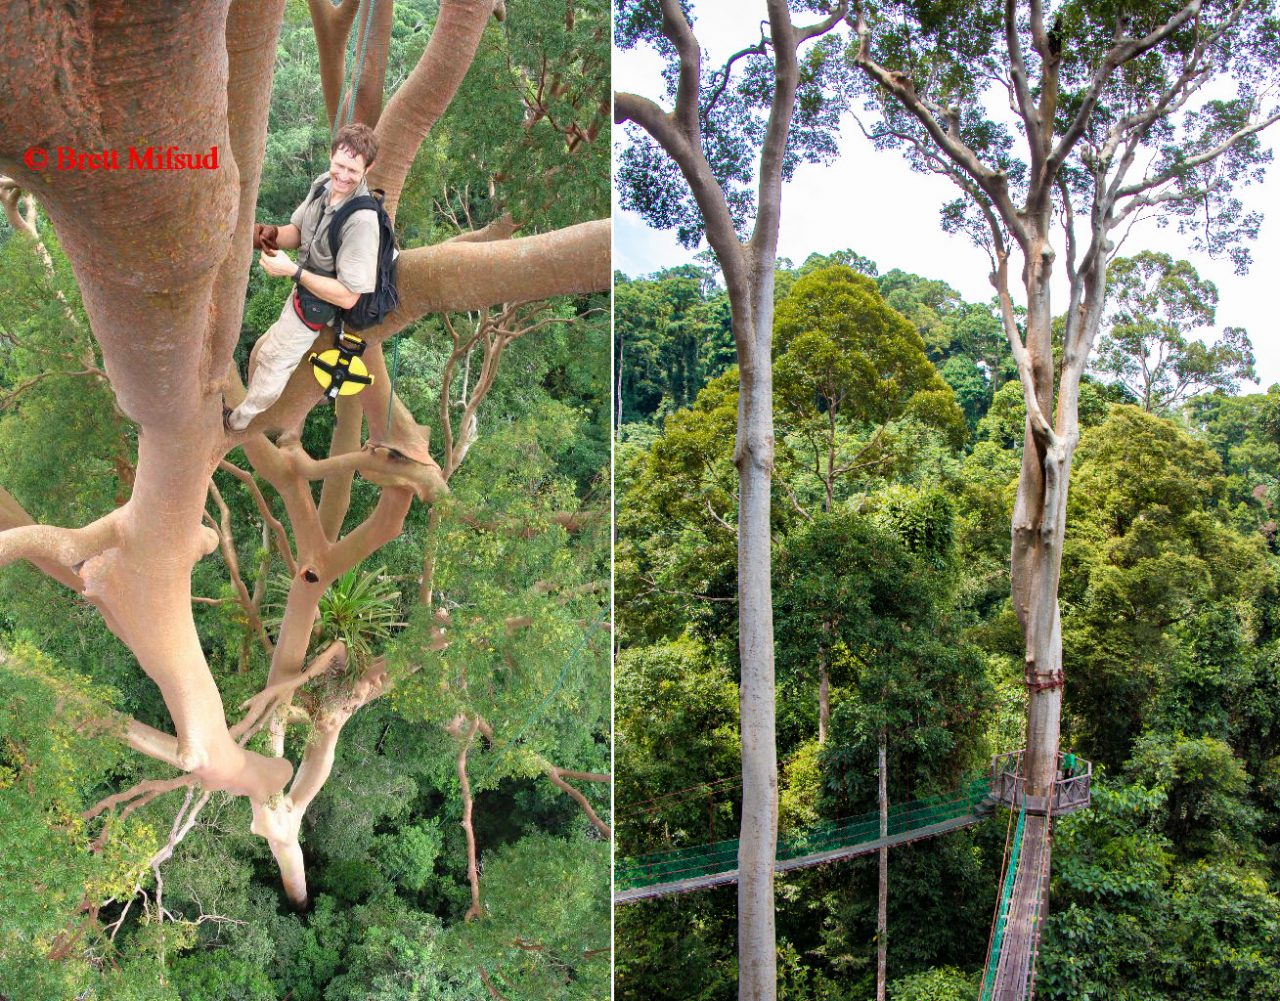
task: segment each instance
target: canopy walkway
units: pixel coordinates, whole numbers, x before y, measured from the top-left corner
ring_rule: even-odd
[[[1053,817],[1087,807],[1091,799],[1091,764],[1072,755],[1059,755],[1059,765],[1052,795],[1027,795],[1022,774],[1022,752],[997,756],[993,761],[991,788],[993,799],[1010,807],[1010,830],[1007,838],[1000,888],[979,1001],[1028,1001],[1034,994],[1035,967],[1048,895]]]
[[[880,837],[880,812],[872,811],[858,816],[820,824],[778,840],[775,870],[783,872],[877,852],[881,847],[892,847],[930,838],[979,823],[991,814],[997,800],[991,793],[991,779],[984,777],[970,781],[951,794],[900,804],[889,809],[888,836]],[[688,892],[738,881],[738,839],[625,858],[617,862],[614,901],[619,905],[657,896]]]
[[[1053,817],[1090,806],[1092,765],[1072,755],[1061,755],[1052,795],[1027,794],[1022,773],[1022,750],[994,757],[990,776],[974,779],[949,795],[903,803],[890,809],[887,836],[881,838],[879,811],[818,825],[778,840],[775,869],[782,872],[872,853],[975,825],[990,816],[998,803],[1011,811],[998,897],[979,1001],[1028,1001],[1033,996],[1035,967],[1049,884]],[[738,841],[734,839],[618,860],[616,869],[614,902],[619,905],[645,899],[737,882]]]

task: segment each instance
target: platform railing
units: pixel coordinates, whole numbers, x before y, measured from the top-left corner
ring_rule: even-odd
[[[1092,763],[1075,755],[1059,753],[1057,757],[1057,777],[1054,783],[1052,805],[1046,795],[1033,795],[1026,792],[1022,767],[1024,750],[994,755],[992,762],[991,796],[1009,807],[1026,807],[1027,812],[1035,814],[1050,812],[1056,816],[1089,807],[1091,803]]]

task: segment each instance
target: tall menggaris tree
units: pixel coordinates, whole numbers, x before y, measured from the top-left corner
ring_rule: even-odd
[[[343,643],[334,643],[305,664],[321,597],[336,579],[400,533],[412,501],[437,502],[470,443],[466,430],[433,459],[426,431],[392,393],[379,344],[426,313],[503,306],[496,328],[480,331],[489,381],[504,344],[523,330],[514,304],[608,287],[609,230],[603,219],[517,240],[504,223],[434,246],[410,248],[399,256],[400,308],[366,336],[376,385],[339,406],[329,457],[313,460],[299,446],[300,427],[321,395],[304,361],[278,402],[241,435],[225,434],[220,406],[244,395],[231,355],[240,334],[278,37],[285,3],[232,0],[200,5],[147,2],[0,3],[0,172],[12,180],[4,207],[18,229],[34,240],[12,186],[36,194],[73,268],[119,409],[140,429],[133,491],[119,507],[83,528],[35,525],[13,497],[0,489],[0,565],[24,558],[90,601],[158,687],[173,721],[174,736],[131,719],[125,725],[130,746],[185,773],[145,784],[98,806],[138,805],[166,789],[199,785],[203,804],[215,790],[250,798],[254,832],[267,840],[280,867],[286,893],[297,906],[307,903],[306,875],[298,837],[303,815],[331,773],[338,736],[353,713],[388,690],[393,679],[382,659],[361,663],[349,686],[332,686],[292,706],[300,687],[349,659]],[[192,617],[191,574],[196,562],[220,546],[233,565],[226,510],[210,478],[219,466],[248,485],[292,577],[266,687],[247,704],[248,713],[230,728]],[[384,188],[393,214],[416,152],[457,91],[491,17],[504,11],[500,0],[442,0],[433,33],[418,64],[382,110],[392,4],[371,5],[354,113],[376,127],[381,149],[370,186]],[[44,170],[29,149],[125,150],[143,144],[193,151],[219,150],[219,170]],[[338,114],[345,48],[360,4],[311,0],[329,117]],[[373,514],[343,534],[355,471],[381,489]],[[249,473],[223,458],[241,444],[255,472],[277,490],[289,517],[291,540]],[[312,729],[297,769],[284,755],[286,729],[302,718]],[[266,725],[269,754],[244,745]],[[224,515],[203,525],[210,494]],[[467,718],[454,725],[472,734],[485,723]],[[310,485],[323,483],[318,503]]]
[[[667,112],[652,100],[630,93],[615,94],[615,123],[632,123],[645,131],[623,154],[618,176],[625,206],[639,210],[652,225],[676,229],[683,244],[695,247],[704,236],[715,254],[727,287],[740,382],[734,461],[739,473],[738,520],[738,590],[743,801],[738,866],[739,998],[757,1000],[776,996],[776,973],[773,884],[777,829],[777,773],[770,537],[770,501],[774,451],[771,361],[774,289],[782,184],[802,159],[827,159],[835,153],[831,132],[838,117],[820,91],[834,64],[831,46],[821,42],[801,56],[801,47],[835,29],[845,13],[846,2],[795,2],[796,9],[822,12],[812,24],[796,26],[787,0],[767,0],[767,29],[758,41],[730,57],[722,68],[704,77],[703,54],[681,0],[621,0],[617,12],[617,42],[625,49],[644,39],[670,62]],[[731,77],[739,60],[745,66],[737,82]],[[753,208],[756,222],[745,235]],[[802,86],[808,99],[797,105]]]
[[[1102,318],[1109,258],[1134,222],[1148,215],[1175,222],[1201,250],[1230,254],[1239,270],[1248,264],[1243,241],[1257,233],[1258,216],[1244,211],[1235,190],[1259,178],[1268,159],[1258,134],[1280,117],[1275,98],[1280,69],[1274,5],[1268,0],[1103,3],[1008,0],[967,4],[876,3],[859,12],[851,55],[878,121],[868,131],[878,146],[902,149],[915,169],[949,177],[964,195],[944,209],[944,225],[970,235],[991,254],[992,277],[1027,406],[1025,441],[1012,527],[1012,596],[1024,635],[1028,697],[1026,779],[1031,794],[1046,794],[1052,785],[1059,737],[1063,674],[1058,592],[1070,465],[1079,438],[1078,407],[1080,382]],[[1060,267],[1069,289],[1060,368],[1054,357],[1050,284]],[[1020,256],[1025,322],[1015,320],[1010,271],[1013,254]]]

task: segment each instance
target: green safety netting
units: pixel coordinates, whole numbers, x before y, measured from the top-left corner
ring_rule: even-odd
[[[1019,813],[1010,851],[1005,879],[1002,888],[987,966],[984,975],[980,1001],[991,1001],[995,984],[995,978],[1007,925],[1012,891],[1015,881],[1025,828],[1025,803]]]
[[[617,861],[616,889],[626,890],[727,873],[737,869],[739,840],[733,839],[713,843],[647,854]],[[952,793],[903,803],[889,808],[888,836],[899,835],[974,814],[989,796],[990,780],[986,776],[969,781]],[[880,836],[880,818],[877,810],[854,817],[821,823],[798,833],[778,839],[776,859],[781,862],[876,841]]]

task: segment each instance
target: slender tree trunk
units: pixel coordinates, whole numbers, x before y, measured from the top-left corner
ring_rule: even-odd
[[[743,800],[739,855],[738,914],[739,938],[739,998],[743,1001],[771,1001],[776,995],[776,946],[774,914],[774,871],[777,831],[777,764],[775,726],[774,643],[771,595],[770,505],[773,441],[771,352],[773,256],[753,269],[757,281],[751,296],[753,311],[750,326],[744,327],[738,315],[733,318],[740,340],[753,344],[752,356],[740,362],[739,420],[735,458],[740,479],[738,561],[741,688],[740,694]]]
[[[819,655],[819,683],[818,696],[819,704],[818,727],[818,740],[819,746],[823,746],[827,739],[830,715],[829,690],[829,669],[826,658],[827,654],[825,649],[821,649]]]
[[[878,853],[879,865],[877,919],[877,970],[876,991],[877,1001],[886,1001],[887,945],[888,847],[881,847]],[[882,732],[878,752],[878,797],[880,816],[880,839],[888,838],[888,828],[887,765],[885,736]]]

